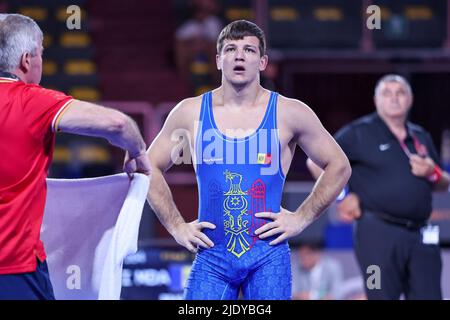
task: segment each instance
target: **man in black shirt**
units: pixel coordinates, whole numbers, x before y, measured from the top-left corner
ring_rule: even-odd
[[[412,104],[413,97],[410,85],[403,77],[396,75],[386,75],[379,80],[376,86],[374,100],[376,107],[376,112],[359,119],[342,128],[334,137],[349,158],[352,168],[352,174],[348,186],[342,195],[337,208],[343,220],[349,221],[356,220],[354,238],[354,248],[362,273],[366,280],[366,294],[369,299],[398,299],[403,292],[406,299],[442,299],[440,280],[442,265],[438,240],[438,230],[426,224],[431,214],[432,191],[448,191],[450,176],[440,169],[438,156],[430,135],[422,128],[406,120]],[[320,168],[308,159],[308,168],[317,179],[321,173]],[[379,268],[380,274],[380,285],[371,285],[373,271]]]

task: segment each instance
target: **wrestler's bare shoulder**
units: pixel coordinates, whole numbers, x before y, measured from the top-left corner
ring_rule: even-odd
[[[302,123],[310,118],[313,112],[309,106],[299,100],[285,97],[286,96],[279,95],[278,100],[278,117],[279,125],[285,125],[289,127],[298,127]]]
[[[171,120],[176,126],[186,128],[190,128],[196,120],[197,122],[200,114],[202,99],[202,95],[199,96],[187,98],[179,102],[171,111],[169,116]]]

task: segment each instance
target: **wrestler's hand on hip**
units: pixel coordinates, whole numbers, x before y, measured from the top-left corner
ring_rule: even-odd
[[[198,247],[209,248],[213,247],[214,244],[202,231],[203,228],[214,229],[216,228],[214,224],[207,222],[198,222],[198,219],[189,223],[184,222],[177,225],[173,233],[172,234],[175,239],[177,243],[187,248],[190,252],[195,253],[198,251]]]
[[[361,215],[360,203],[359,200],[358,196],[354,193],[350,193],[338,204],[336,208],[337,210],[338,216],[341,221],[348,223],[352,222],[354,219],[358,219]]]
[[[279,234],[279,236],[268,244],[275,245],[280,243],[287,239],[295,236],[299,234],[306,226],[306,225],[298,215],[283,208],[282,207],[279,213],[267,212],[260,212],[255,214],[255,217],[260,218],[268,218],[274,221],[267,223],[255,231],[255,234],[259,236],[260,239],[264,239],[269,237],[275,235]]]
[[[133,158],[131,158],[128,152],[126,152],[124,162],[123,170],[127,173],[130,178],[132,178],[133,173],[141,173],[146,175],[150,175],[151,171],[151,166],[148,157],[145,152]]]

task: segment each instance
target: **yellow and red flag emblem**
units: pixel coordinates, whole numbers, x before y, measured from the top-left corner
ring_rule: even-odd
[[[257,163],[260,164],[270,164],[271,162],[271,154],[259,153],[258,152]]]

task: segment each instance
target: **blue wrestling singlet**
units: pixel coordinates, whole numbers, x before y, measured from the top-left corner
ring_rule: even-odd
[[[203,95],[198,129],[195,146],[196,168],[199,196],[199,221],[212,222],[217,228],[202,230],[214,243],[214,247],[209,249],[199,248],[185,291],[185,298],[198,300],[209,299],[237,299],[241,289],[244,299],[291,299],[291,272],[289,247],[287,241],[274,246],[268,243],[280,235],[261,240],[254,234],[255,230],[271,220],[256,218],[254,213],[266,211],[279,213],[285,178],[281,168],[280,146],[277,129],[276,115],[278,93],[272,92],[263,120],[257,130],[244,138],[231,138],[218,130],[214,120],[212,104],[212,92]]]

